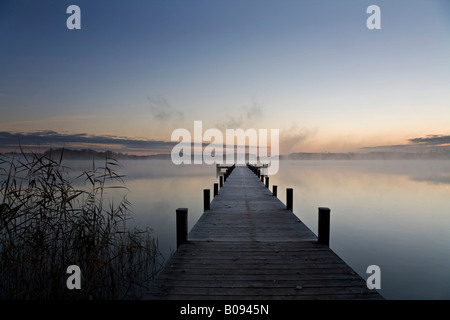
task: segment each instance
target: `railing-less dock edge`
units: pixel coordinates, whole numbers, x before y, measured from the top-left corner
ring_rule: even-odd
[[[382,299],[378,292],[367,288],[365,281],[329,248],[330,232],[330,208],[318,207],[318,233],[317,238],[293,213],[293,188],[286,188],[286,205],[277,198],[277,186],[273,185],[273,192],[269,190],[269,177],[262,174],[263,167],[247,164],[247,166],[218,166],[217,170],[226,169],[219,177],[219,183],[214,183],[213,200],[210,199],[210,189],[203,189],[204,213],[188,234],[188,208],[177,208],[176,213],[177,250],[154,282],[144,299],[300,299]]]

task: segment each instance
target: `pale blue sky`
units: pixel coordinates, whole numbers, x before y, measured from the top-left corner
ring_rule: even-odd
[[[137,139],[153,139],[169,141],[172,130],[182,127],[192,130],[193,120],[203,120],[205,127],[280,128],[282,151],[355,151],[362,147],[405,143],[407,139],[432,135],[450,135],[450,1],[440,0],[399,0],[393,1],[331,0],[300,1],[296,0],[220,0],[99,1],[76,0],[15,1],[3,0],[0,7],[0,131],[23,133],[50,130],[66,134],[111,135]],[[71,3],[81,7],[82,30],[68,30],[66,9]],[[371,3],[381,7],[381,30],[368,30],[366,9]]]

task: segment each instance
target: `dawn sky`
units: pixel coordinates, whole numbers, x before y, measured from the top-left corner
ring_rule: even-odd
[[[280,129],[280,152],[354,152],[366,147],[406,144],[431,135],[450,136],[450,1],[442,0],[340,0],[301,1],[297,0],[192,0],[68,1],[56,0],[34,1],[1,0],[0,5],[0,132],[5,136],[41,133],[65,137],[82,136],[84,140],[73,146],[86,146],[89,137],[119,137],[123,140],[148,140],[169,141],[173,130],[184,127],[192,132],[194,120],[202,120],[204,128],[231,128]],[[66,8],[73,3],[81,8],[81,30],[68,30]],[[381,8],[381,30],[368,30],[366,8],[373,3]],[[155,152],[148,143],[148,153]]]

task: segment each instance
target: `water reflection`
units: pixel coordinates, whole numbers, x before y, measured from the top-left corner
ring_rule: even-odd
[[[450,299],[450,277],[447,272],[450,268],[449,244],[450,240],[450,175],[450,161],[395,161],[381,160],[377,161],[281,161],[278,174],[270,178],[270,183],[278,185],[278,197],[285,203],[285,188],[294,187],[294,212],[313,232],[317,233],[317,208],[321,206],[331,207],[331,224],[330,247],[363,277],[367,278],[366,267],[373,264],[381,267],[381,294],[388,299]],[[142,227],[151,227],[158,238],[161,249],[167,256],[176,247],[175,230],[175,209],[186,206],[189,210],[189,229],[194,225],[202,213],[202,189],[213,189],[213,183],[218,182],[216,166],[196,165],[175,166],[170,161],[158,160],[123,161],[120,171],[126,175],[127,197],[131,201],[135,215],[135,223]],[[84,166],[89,167],[89,162],[71,164],[79,170]]]
[[[160,247],[165,256],[169,256],[170,252],[176,248],[176,235],[175,212],[177,208],[184,207],[188,208],[188,226],[190,231],[203,212],[203,189],[212,189],[215,179],[215,170],[214,166],[203,165],[175,166],[170,161],[158,160],[151,161],[139,161],[125,164],[124,171],[128,178],[126,183],[129,190],[127,197],[133,205],[137,224],[148,226],[154,230],[154,234],[158,237]]]
[[[165,257],[169,257],[171,252],[176,248],[176,239],[175,210],[180,207],[187,207],[189,211],[188,218],[189,230],[193,227],[202,213],[203,199],[203,189],[212,188],[215,181],[215,167],[206,165],[181,165],[177,166],[166,160],[125,160],[120,162],[120,166],[113,168],[124,176],[123,184],[127,189],[109,189],[104,192],[106,201],[118,202],[118,199],[124,196],[131,202],[133,214],[128,226],[137,225],[141,228],[152,228],[154,236],[158,239],[160,249]],[[70,161],[63,162],[73,177],[78,176],[80,172],[92,170],[94,165],[92,161],[84,160]],[[82,187],[84,178],[77,179],[78,187]],[[103,166],[102,161],[95,161],[95,167]],[[117,181],[113,185],[121,185]]]
[[[355,269],[361,275],[366,278],[366,267],[372,264],[380,265],[382,273],[382,288],[379,292],[388,299],[450,299],[450,278],[446,271],[450,266],[448,251],[450,240],[449,226],[450,189],[444,178],[450,168],[450,163],[442,161],[354,161],[290,162],[282,162],[279,174],[271,179],[274,184],[278,184],[279,197],[284,200],[286,187],[294,187],[294,211],[312,231],[317,232],[317,207],[326,205],[332,209],[330,247]]]

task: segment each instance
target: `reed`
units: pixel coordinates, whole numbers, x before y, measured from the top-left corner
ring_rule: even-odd
[[[158,242],[152,235],[150,229],[129,228],[127,223],[132,217],[131,203],[122,195],[117,203],[108,200],[106,196],[108,189],[125,189],[123,178],[117,171],[119,165],[116,160],[105,158],[103,165],[99,166],[93,161],[91,169],[74,178],[70,177],[68,168],[63,165],[63,153],[56,159],[49,153],[25,153],[21,148],[21,154],[13,157],[0,156],[0,295],[1,299],[135,299],[140,297],[162,267],[164,260],[158,248]],[[80,290],[69,290],[66,286],[67,277],[66,268],[73,264],[78,265],[82,273],[82,285]]]

